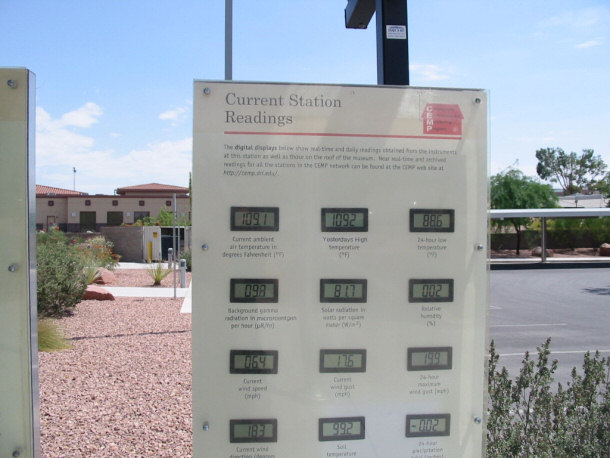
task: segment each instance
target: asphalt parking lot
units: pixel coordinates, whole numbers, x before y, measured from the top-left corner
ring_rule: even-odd
[[[551,337],[551,358],[559,361],[559,367],[554,379],[563,383],[570,379],[570,373],[573,367],[581,368],[585,351],[600,350],[602,357],[610,357],[610,268],[604,268],[514,270],[491,271],[491,297],[489,323],[489,340],[493,339],[500,354],[500,366],[506,366],[513,380],[518,373],[525,351],[537,355],[536,347],[541,345],[547,337]]]

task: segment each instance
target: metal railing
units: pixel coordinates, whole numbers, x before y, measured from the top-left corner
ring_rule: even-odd
[[[550,209],[490,209],[488,212],[490,219],[523,218],[540,218],[542,223],[541,246],[542,251],[541,256],[542,263],[546,263],[546,244],[547,240],[546,231],[546,221],[550,218],[571,218],[610,217],[610,208],[554,208]]]

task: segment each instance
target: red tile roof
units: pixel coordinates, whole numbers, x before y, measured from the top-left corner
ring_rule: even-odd
[[[128,193],[171,193],[186,194],[189,192],[189,188],[183,187],[164,184],[154,183],[145,184],[132,186],[123,187],[116,190],[117,194],[122,195]]]
[[[60,188],[48,186],[40,185],[36,185],[36,195],[41,197],[48,196],[80,196],[87,195],[87,193],[71,190]]]

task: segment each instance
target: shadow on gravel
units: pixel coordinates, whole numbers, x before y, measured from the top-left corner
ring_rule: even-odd
[[[187,330],[166,331],[152,332],[147,332],[128,334],[120,334],[97,336],[89,336],[73,337],[67,340],[75,341],[86,340],[93,340],[111,338],[118,338],[134,336],[144,336],[157,335],[178,334],[189,333],[192,331],[189,329]]]

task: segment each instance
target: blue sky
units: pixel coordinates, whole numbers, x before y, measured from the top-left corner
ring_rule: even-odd
[[[0,0],[0,67],[27,67],[36,74],[37,118],[37,183],[71,189],[76,166],[76,189],[86,192],[110,194],[116,187],[155,182],[187,186],[191,166],[193,81],[199,79],[224,80],[224,0]],[[426,87],[481,88],[489,91],[491,170],[492,174],[515,164],[528,175],[535,175],[535,149],[554,145],[575,152],[592,147],[610,166],[610,2],[603,0],[410,0],[408,12],[411,85]],[[234,80],[350,84],[376,84],[376,52],[374,18],[368,30],[347,30],[344,26],[345,0],[234,0],[234,53],[233,76]]]

